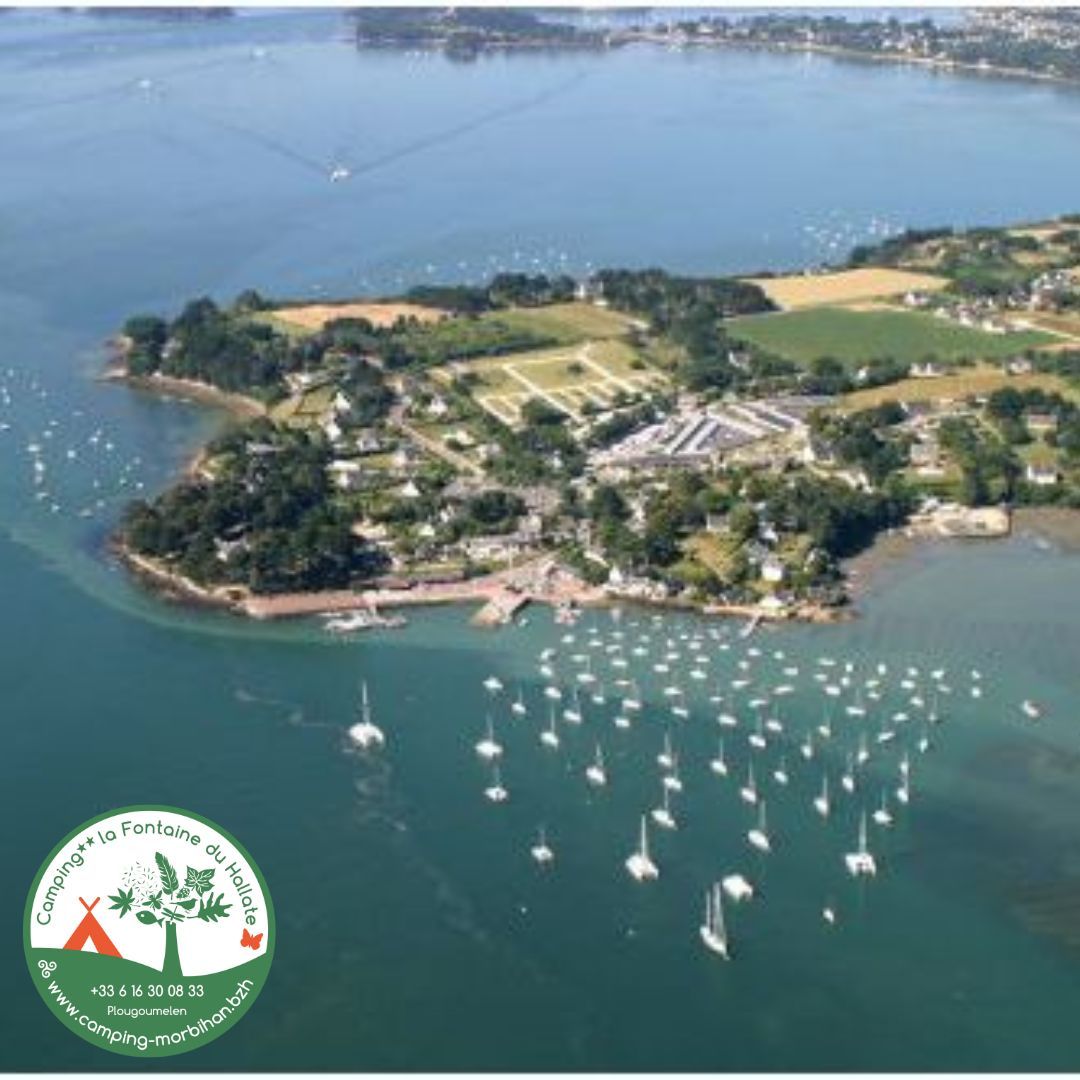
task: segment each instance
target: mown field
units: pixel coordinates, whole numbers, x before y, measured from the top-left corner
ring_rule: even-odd
[[[1035,373],[1011,375],[996,367],[980,365],[936,378],[906,379],[896,383],[861,390],[845,395],[841,403],[842,409],[853,410],[874,407],[888,400],[910,402],[955,399],[986,395],[997,389],[1007,386],[1020,390],[1036,388],[1060,393],[1065,396],[1078,397],[1077,393],[1061,378],[1051,374]]]
[[[876,358],[893,358],[905,363],[917,363],[932,357],[945,361],[964,359],[996,359],[1012,356],[1027,349],[1055,344],[1052,335],[1034,331],[995,334],[965,327],[921,312],[882,310],[854,311],[830,306],[776,314],[738,318],[726,324],[732,337],[748,342],[802,364],[808,364],[817,358],[829,356],[854,366]]]
[[[938,291],[948,285],[948,279],[939,276],[885,268],[862,268],[829,273],[788,275],[766,278],[748,279],[760,287],[773,302],[782,309],[791,310],[827,304],[839,304],[900,295],[909,291]]]

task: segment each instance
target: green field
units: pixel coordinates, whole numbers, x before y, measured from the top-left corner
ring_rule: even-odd
[[[739,318],[727,324],[731,336],[806,365],[819,357],[830,356],[854,366],[872,359],[890,357],[905,363],[921,362],[931,356],[943,361],[966,359],[998,359],[1016,354],[1028,348],[1054,344],[1054,338],[1046,334],[1030,331],[996,334],[969,328],[920,312],[884,310],[856,311],[837,308],[815,308],[801,311]]]
[[[617,337],[625,334],[632,322],[628,316],[590,304],[573,302],[553,305],[537,308],[520,308],[497,311],[483,317],[520,329],[543,335],[549,335],[564,344],[575,344],[583,341]]]

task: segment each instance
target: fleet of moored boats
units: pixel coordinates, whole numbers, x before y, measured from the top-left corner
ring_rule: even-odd
[[[753,814],[744,833],[749,857],[773,857],[777,849],[767,810],[770,800],[791,799],[792,759],[802,762],[802,771],[819,770],[807,810],[828,823],[842,798],[859,825],[838,862],[852,879],[874,879],[880,863],[872,847],[870,829],[889,830],[912,799],[913,758],[930,752],[932,730],[946,720],[945,702],[958,694],[981,700],[984,680],[977,669],[951,681],[946,669],[899,668],[822,656],[798,663],[781,649],[765,650],[723,626],[676,631],[660,616],[625,620],[615,611],[608,629],[598,624],[564,632],[559,647],[545,647],[537,658],[543,705],[530,702],[522,685],[511,695],[496,674],[482,680],[488,703],[474,753],[491,770],[484,797],[497,804],[511,797],[500,768],[507,755],[498,729],[537,714],[537,742],[548,752],[559,753],[569,729],[586,729],[594,748],[583,771],[585,783],[598,790],[610,784],[603,732],[613,739],[636,726],[659,728],[659,800],[639,816],[636,843],[623,864],[635,882],[652,882],[662,874],[651,845],[650,825],[669,832],[679,828],[676,801],[685,784],[680,764],[679,728],[699,716],[718,727],[716,752],[707,769],[721,783],[736,775],[732,746],[744,742],[737,797]],[[755,898],[755,888],[748,875],[731,868],[706,887],[700,939],[708,951],[727,959],[732,947],[723,899],[739,905]],[[386,735],[373,723],[366,684],[362,687],[360,720],[349,729],[350,739],[363,751],[383,747]],[[540,827],[529,854],[538,866],[554,865],[557,853],[545,826]],[[663,684],[647,702],[642,686],[649,662]],[[830,927],[839,921],[837,906],[830,896],[821,904],[820,917]],[[1031,720],[1041,716],[1041,707],[1026,699],[1018,710]],[[798,709],[785,707],[792,695],[800,695]],[[503,718],[498,711],[500,699],[509,702]]]

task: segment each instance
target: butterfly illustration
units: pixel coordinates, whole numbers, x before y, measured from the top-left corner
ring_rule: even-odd
[[[242,930],[241,947],[249,947],[253,950],[259,950],[263,936],[263,932],[253,935],[246,928]]]

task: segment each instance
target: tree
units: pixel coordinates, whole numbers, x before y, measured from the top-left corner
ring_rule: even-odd
[[[213,891],[214,867],[200,870],[187,866],[183,886],[174,867],[165,855],[159,852],[155,854],[156,870],[138,863],[124,873],[117,894],[110,896],[110,910],[117,910],[121,919],[130,911],[135,910],[135,918],[143,925],[165,927],[166,943],[162,975],[167,978],[177,978],[183,975],[177,940],[177,926],[184,922],[217,923],[220,919],[229,917],[230,904],[224,903],[224,892],[215,897]]]

